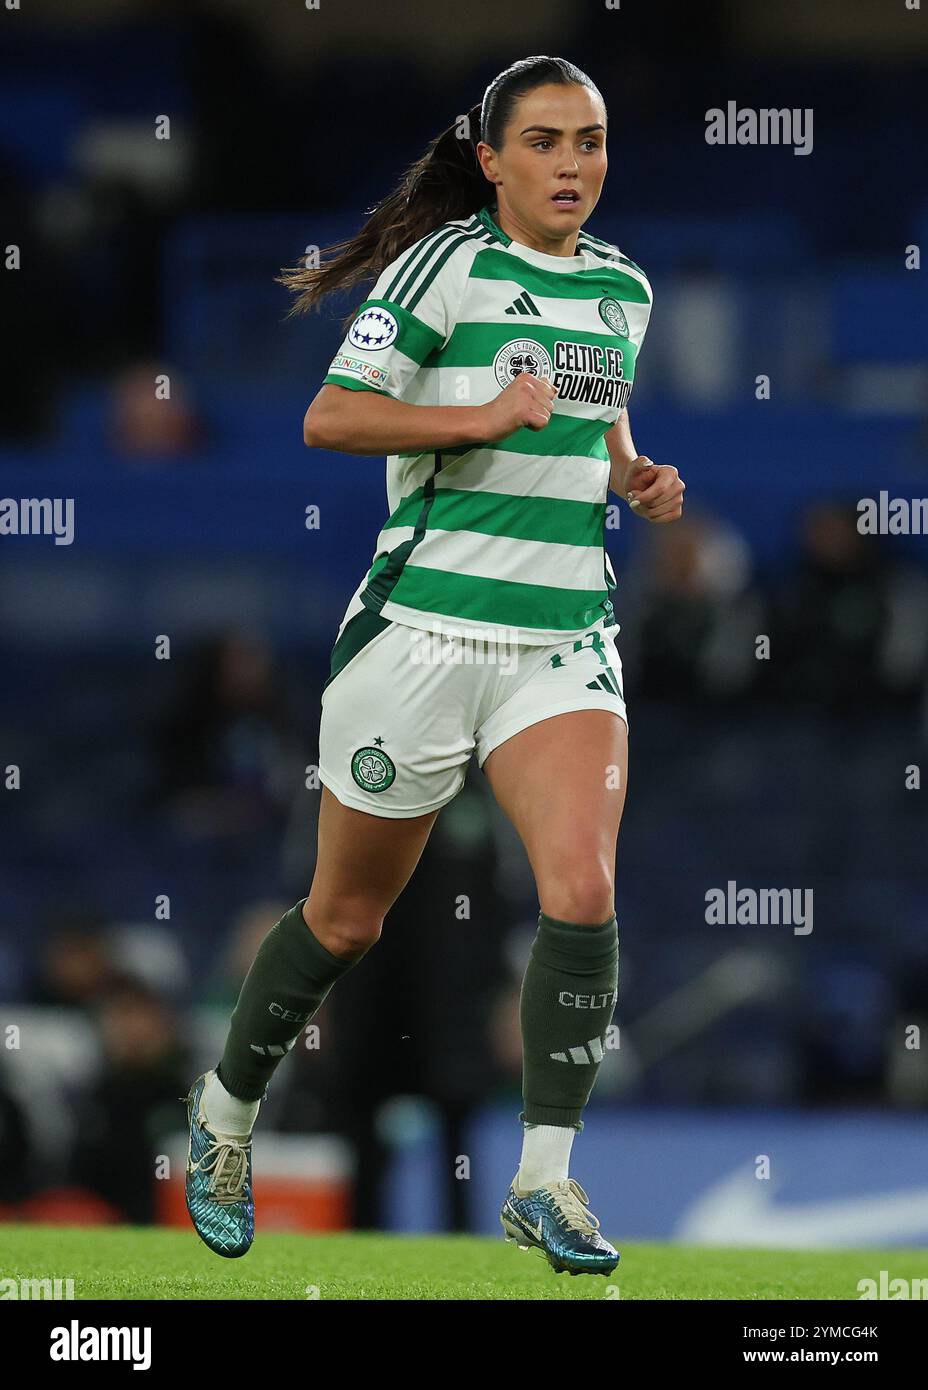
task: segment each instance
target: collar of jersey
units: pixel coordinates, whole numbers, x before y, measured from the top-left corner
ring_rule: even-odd
[[[481,209],[477,215],[485,227],[498,238],[504,248],[517,255],[528,262],[541,268],[567,272],[575,272],[586,267],[587,263],[586,259],[581,253],[569,258],[542,253],[510,238],[493,218],[498,212],[497,204],[491,204]]]

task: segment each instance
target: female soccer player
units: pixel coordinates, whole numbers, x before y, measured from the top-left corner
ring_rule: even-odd
[[[571,1145],[596,1076],[617,995],[616,844],[626,787],[627,722],[610,591],[616,583],[602,542],[609,486],[651,523],[680,517],[684,486],[675,469],[636,454],[626,407],[652,302],[648,278],[617,247],[581,230],[599,200],[607,168],[605,106],[591,78],[565,59],[532,56],[496,76],[479,107],[439,137],[351,241],[340,243],[322,266],[285,272],[299,311],[376,276],[304,420],[306,445],[358,455],[387,453],[389,512],[372,561],[341,622],[322,699],[318,855],[310,892],[267,935],[245,980],[219,1066],[194,1082],[189,1095],[188,1209],[201,1238],[223,1256],[244,1255],[254,1237],[250,1135],[268,1080],[338,979],[378,940],[384,918],[409,880],[439,811],[460,791],[472,752],[525,846],[536,880],[541,914],[521,992],[524,1123],[521,1161],[500,1215],[507,1238],[542,1251],[557,1271],[610,1273],[620,1256],[600,1234],[583,1188],[567,1174]]]

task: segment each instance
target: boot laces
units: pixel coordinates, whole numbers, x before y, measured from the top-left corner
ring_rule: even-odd
[[[193,1166],[193,1170],[211,1174],[210,1195],[218,1204],[231,1204],[243,1200],[251,1140],[241,1141],[229,1136],[219,1136]]]
[[[554,1205],[569,1229],[585,1234],[591,1234],[600,1228],[600,1222],[588,1209],[589,1197],[575,1178],[562,1179],[548,1188],[554,1195]]]

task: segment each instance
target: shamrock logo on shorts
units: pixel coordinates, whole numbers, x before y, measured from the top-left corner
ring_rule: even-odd
[[[380,748],[373,746],[363,746],[354,753],[351,762],[351,772],[356,784],[364,790],[373,793],[382,792],[391,786],[396,776],[396,767],[389,755]]]

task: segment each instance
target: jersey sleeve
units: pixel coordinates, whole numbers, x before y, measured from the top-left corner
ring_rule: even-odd
[[[632,345],[636,365],[647,332],[653,301],[653,291],[648,276],[640,266],[624,254],[616,244],[599,241],[600,254],[609,255],[608,265],[615,278],[615,289],[612,296],[605,301],[601,312],[607,323]],[[626,406],[618,411],[618,418],[626,414]]]
[[[647,331],[653,305],[653,290],[649,279],[644,270],[633,261],[617,251],[618,268],[629,284],[624,293],[623,302],[631,341],[635,343],[636,349],[640,350]]]
[[[441,230],[415,243],[387,266],[360,307],[322,382],[357,390],[372,390],[400,399],[418,370],[432,353],[441,349],[451,336],[466,283],[469,260],[458,235],[443,235]]]

